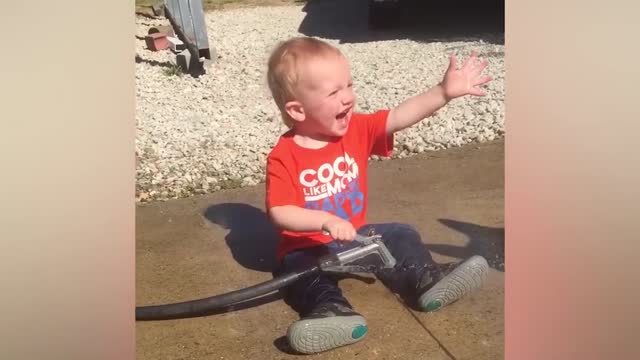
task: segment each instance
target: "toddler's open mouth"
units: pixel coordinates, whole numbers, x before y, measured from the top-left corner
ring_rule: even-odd
[[[336,118],[337,120],[342,121],[346,121],[346,116],[348,115],[352,108],[350,107],[345,110],[337,115]]]

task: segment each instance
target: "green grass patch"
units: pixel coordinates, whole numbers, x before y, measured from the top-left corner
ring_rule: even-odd
[[[164,75],[169,76],[175,76],[180,77],[184,74],[182,68],[179,66],[174,64],[164,69],[163,70]]]

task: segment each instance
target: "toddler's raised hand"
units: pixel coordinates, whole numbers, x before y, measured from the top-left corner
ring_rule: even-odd
[[[487,93],[479,87],[493,79],[489,76],[481,76],[482,71],[486,68],[488,62],[486,59],[478,62],[478,55],[475,51],[470,58],[466,60],[460,69],[457,69],[457,61],[455,55],[451,55],[449,66],[445,74],[442,84],[446,98],[449,100],[466,95],[483,96]]]
[[[329,233],[329,234],[334,240],[345,241],[351,241],[355,239],[357,233],[354,227],[350,222],[338,217],[335,217],[325,222],[322,226],[322,230]]]

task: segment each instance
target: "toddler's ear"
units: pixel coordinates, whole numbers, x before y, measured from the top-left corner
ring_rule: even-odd
[[[297,101],[290,101],[285,104],[285,110],[288,114],[294,121],[301,122],[305,120],[305,113],[301,103]]]

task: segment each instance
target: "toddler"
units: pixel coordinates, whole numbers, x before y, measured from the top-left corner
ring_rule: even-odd
[[[266,183],[266,209],[271,220],[279,230],[280,238],[277,255],[279,264],[273,276],[313,265],[317,258],[328,253],[341,252],[357,245],[353,240],[357,233],[363,235],[378,234],[397,261],[395,268],[377,271],[375,275],[383,284],[409,301],[416,308],[426,312],[438,310],[481,286],[488,271],[486,259],[475,255],[460,264],[438,264],[434,262],[420,235],[412,226],[400,223],[370,224],[366,223],[368,185],[367,164],[371,155],[391,156],[395,133],[409,127],[430,116],[453,99],[467,95],[484,96],[485,92],[479,87],[492,79],[481,75],[488,62],[479,61],[475,52],[458,70],[455,56],[451,56],[449,66],[441,82],[427,91],[408,99],[393,109],[364,114],[354,113],[355,100],[348,61],[338,49],[325,42],[312,38],[300,37],[280,43],[271,55],[268,64],[268,83],[274,99],[289,130],[281,136],[268,156]],[[300,280],[283,290],[285,302],[300,314],[300,319],[292,324],[287,331],[287,338],[292,348],[301,353],[308,354],[320,352],[356,342],[364,338],[368,328],[365,318],[355,311],[338,286],[338,279],[331,274],[321,273],[316,276]]]

